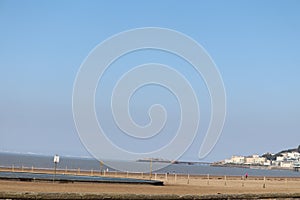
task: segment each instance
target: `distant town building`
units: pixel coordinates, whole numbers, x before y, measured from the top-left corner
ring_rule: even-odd
[[[293,167],[293,162],[287,161],[282,161],[284,162],[280,162],[280,167],[285,168],[289,168]]]
[[[267,158],[263,165],[266,166],[271,166],[272,162],[271,160],[267,160]]]
[[[255,154],[251,156],[232,156],[231,159],[225,159],[223,163],[227,164],[246,165],[264,166],[273,167],[271,166],[277,167],[291,169],[296,169],[300,168],[300,152],[296,151],[289,151],[287,152],[283,152],[279,154],[274,154],[266,153],[271,156],[269,157],[263,157],[256,154]]]
[[[232,156],[231,161],[231,163],[236,164],[243,164],[245,161],[245,157],[243,156]]]
[[[225,163],[238,164],[243,164],[245,161],[245,157],[243,156],[232,156],[231,159],[227,159],[226,158]]]
[[[249,156],[245,158],[245,163],[243,164],[252,165],[264,165],[266,161],[266,158],[262,157],[261,157],[258,155],[251,155],[253,156]]]
[[[277,162],[281,162],[284,161],[284,156],[277,156],[276,159]]]

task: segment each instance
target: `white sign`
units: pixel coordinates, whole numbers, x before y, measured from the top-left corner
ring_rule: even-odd
[[[60,156],[56,155],[54,157],[54,163],[59,163],[59,157]]]

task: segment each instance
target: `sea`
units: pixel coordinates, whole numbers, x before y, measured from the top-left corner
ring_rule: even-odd
[[[179,174],[202,175],[223,176],[244,176],[247,172],[249,176],[256,176],[279,177],[300,177],[300,172],[290,170],[286,170],[253,168],[225,167],[221,166],[212,166],[207,164],[195,163],[175,163],[166,165],[162,168],[152,172],[155,173],[160,173]],[[53,156],[40,155],[34,154],[28,154],[0,152],[0,167],[15,168],[29,168],[54,169]],[[82,171],[86,170],[87,171],[93,170],[99,172],[103,170],[112,172],[117,170],[105,164],[105,160],[102,165],[98,160],[92,158],[82,157],[60,156],[60,161],[57,166],[57,169],[66,169],[70,170],[71,169],[75,170],[79,169]],[[149,169],[149,173],[151,167],[149,162],[130,161],[113,161],[119,165],[127,166],[128,168],[135,169],[131,171],[137,173],[144,172],[144,169]],[[155,165],[157,163],[151,163],[151,165]],[[139,168],[141,169],[139,172]]]

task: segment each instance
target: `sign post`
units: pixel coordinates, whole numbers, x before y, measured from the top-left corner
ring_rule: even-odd
[[[53,182],[55,180],[56,176],[57,165],[59,162],[59,156],[57,155],[55,155],[53,160],[54,164],[54,177]]]

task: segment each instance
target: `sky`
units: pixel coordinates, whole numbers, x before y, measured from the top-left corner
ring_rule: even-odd
[[[266,152],[276,152],[286,148],[293,148],[299,146],[300,122],[300,24],[299,1],[134,1],[8,1],[0,0],[0,90],[1,94],[0,109],[0,152],[27,152],[50,155],[55,154],[77,156],[91,156],[82,143],[75,127],[72,110],[72,96],[74,81],[82,63],[92,50],[100,43],[114,35],[127,30],[146,27],[159,27],[175,30],[192,38],[206,50],[216,65],[222,77],[226,91],[227,103],[226,119],[222,133],[216,145],[204,161],[217,161],[236,155],[262,154]],[[109,102],[107,98],[119,76],[129,70],[131,66],[149,62],[159,62],[170,65],[188,78],[195,90],[200,103],[201,117],[199,132],[189,149],[182,155],[181,160],[198,160],[198,153],[210,116],[209,95],[202,79],[181,60],[165,52],[148,50],[124,56],[111,66],[101,81],[108,81],[97,89],[95,106],[98,117],[106,129],[116,133],[116,128],[109,125],[105,120],[111,121]],[[139,124],[145,125],[150,122],[146,114],[148,107],[160,100],[169,113],[163,139],[170,139],[179,122],[178,102],[170,92],[153,84],[134,94],[130,106],[133,118]],[[111,135],[112,139],[117,139],[119,143],[135,150],[141,148],[138,144],[133,146],[125,139],[118,140],[119,135]],[[148,145],[145,149],[154,147]]]

